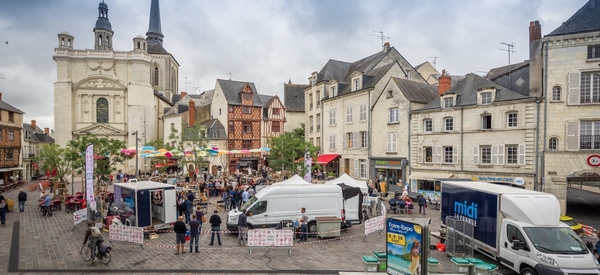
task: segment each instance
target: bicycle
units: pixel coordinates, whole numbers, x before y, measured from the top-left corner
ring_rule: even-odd
[[[101,237],[97,242],[96,249],[97,247],[96,257],[105,265],[109,264],[111,260],[111,251],[112,251],[111,247],[102,245],[104,241]],[[91,249],[91,244],[89,241],[87,244],[82,247],[80,253],[83,260],[87,262],[92,260]]]

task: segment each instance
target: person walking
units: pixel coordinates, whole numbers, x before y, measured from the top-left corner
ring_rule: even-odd
[[[224,203],[224,207],[225,211],[229,210],[230,203],[229,196],[229,192],[226,190],[225,189],[222,193],[222,199]]]
[[[186,225],[183,221],[183,216],[179,216],[177,221],[174,224],[173,229],[176,235],[176,250],[175,255],[179,255],[180,253],[180,247],[181,249],[181,254],[185,254],[185,237],[187,230]]]
[[[97,262],[96,255],[97,243],[98,241],[101,237],[102,236],[100,231],[96,226],[95,222],[91,221],[87,221],[88,228],[86,231],[83,243],[84,247],[88,241],[89,239],[90,243],[91,257],[92,262],[91,265],[95,264]]]
[[[20,189],[20,191],[18,195],[18,202],[19,212],[24,212],[25,203],[27,200],[27,193],[22,190],[24,189]]]
[[[419,212],[420,214],[422,209],[422,212],[425,216],[426,206],[427,202],[425,197],[422,193],[421,195],[420,193],[418,201],[419,208]]]
[[[46,216],[47,213],[49,217],[53,215],[51,208],[51,198],[49,194],[46,194],[46,196],[44,198],[42,206],[43,206],[43,216]]]
[[[306,210],[303,206],[301,209],[301,217],[298,221],[300,224],[300,242],[304,242],[307,241],[308,233],[308,215],[306,214]]]
[[[211,224],[211,241],[209,245],[213,247],[215,234],[217,235],[218,243],[219,245],[223,245],[222,244],[220,236],[220,225],[222,222],[217,210],[214,210],[214,214],[210,217],[209,223]]]
[[[241,245],[245,245],[247,241],[247,232],[248,228],[247,223],[247,213],[248,212],[244,211],[239,215],[237,224],[238,226],[238,244]]]
[[[6,208],[5,210],[6,204],[5,199],[1,199],[0,202],[0,222],[2,226],[5,226],[6,220]]]
[[[192,248],[193,242],[195,245],[195,253],[199,253],[199,239],[201,223],[197,220],[197,218],[196,214],[192,214],[192,219],[189,223],[190,229],[189,228],[190,236],[190,245],[189,252],[192,253]]]

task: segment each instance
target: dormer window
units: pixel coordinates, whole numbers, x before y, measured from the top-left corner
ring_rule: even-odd
[[[242,93],[242,100],[247,101],[251,101],[252,99],[252,94],[246,93]]]
[[[492,102],[492,92],[482,92],[481,95],[481,103],[482,105],[491,104]]]
[[[336,96],[336,88],[335,86],[331,86],[330,88],[329,97],[331,98]]]
[[[360,79],[361,78],[357,77],[352,80],[352,91],[356,91],[361,89],[360,80]]]
[[[443,100],[443,108],[445,108],[445,109],[454,107],[455,103],[454,102],[454,97],[450,96],[449,97],[445,97],[441,100]]]

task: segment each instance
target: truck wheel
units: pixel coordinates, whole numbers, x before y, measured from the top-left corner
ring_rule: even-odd
[[[316,235],[317,230],[317,226],[315,222],[312,222],[308,224],[308,228],[307,229],[309,236],[314,235],[312,236]]]
[[[520,273],[522,275],[537,275],[537,273],[533,268],[529,267],[526,267],[522,269]]]

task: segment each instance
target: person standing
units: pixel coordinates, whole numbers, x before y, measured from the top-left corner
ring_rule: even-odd
[[[25,203],[27,200],[27,193],[22,190],[24,189],[20,189],[20,191],[18,195],[18,202],[19,212],[24,212]]]
[[[250,187],[249,187],[243,191],[242,196],[242,204],[244,204],[248,201],[250,197],[249,194],[248,189],[250,189]]]
[[[234,191],[233,197],[234,201],[234,209],[237,208],[241,207],[242,195],[240,192],[239,188],[235,188]]]
[[[187,230],[186,225],[183,221],[183,216],[179,216],[177,221],[174,224],[174,225],[173,229],[176,235],[176,250],[175,255],[179,255],[180,251],[180,247],[181,249],[181,254],[185,254],[185,237]]]
[[[247,213],[245,210],[239,215],[237,224],[238,226],[238,244],[241,245],[245,245],[247,241],[247,236],[246,236],[248,228],[247,223]]]
[[[51,198],[49,194],[46,194],[45,198],[44,196],[43,204],[42,204],[44,212],[43,211],[43,216],[46,216],[47,213],[49,217],[53,215],[51,208]]]
[[[96,257],[97,242],[101,237],[102,236],[100,230],[96,227],[95,222],[91,221],[87,221],[88,228],[86,231],[83,243],[84,247],[89,239],[90,245],[92,265],[96,263],[97,260]]]
[[[5,199],[0,199],[0,222],[2,226],[5,226],[6,220],[6,211],[5,207],[6,207]]]
[[[301,209],[301,217],[298,221],[300,224],[300,242],[307,241],[308,233],[307,228],[308,230],[308,215],[306,214],[306,210],[303,206]]]
[[[214,210],[214,214],[210,217],[209,223],[211,224],[211,241],[209,245],[213,247],[215,234],[217,235],[218,243],[219,245],[223,245],[222,244],[220,236],[220,225],[222,222],[217,210]]]
[[[426,206],[427,202],[425,197],[422,193],[421,195],[420,193],[418,202],[419,208],[419,213],[421,213],[421,209],[423,212],[422,212],[425,216]]]
[[[190,216],[192,209],[192,201],[189,200],[189,196],[183,203],[184,212],[185,216],[185,220],[187,224],[188,223],[190,222]]]
[[[195,246],[195,253],[199,253],[199,239],[201,223],[197,220],[197,218],[196,214],[192,214],[192,219],[189,223],[190,229],[189,228],[190,234],[190,245],[189,252],[192,253],[192,245],[194,242]]]

